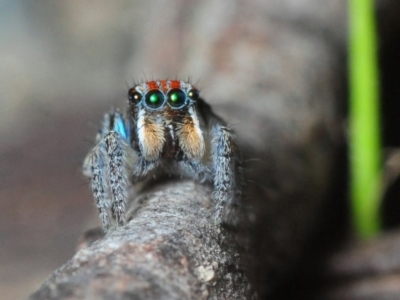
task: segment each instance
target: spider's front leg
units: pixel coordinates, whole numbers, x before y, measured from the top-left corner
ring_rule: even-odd
[[[241,204],[243,180],[241,160],[241,155],[234,141],[233,133],[215,114],[210,123],[211,147],[211,155],[214,174],[214,188],[213,197],[216,204],[215,213],[215,218],[218,223],[222,222],[231,225],[236,225],[238,220],[238,208]]]
[[[125,224],[125,208],[130,176],[132,168],[138,161],[138,157],[129,143],[129,127],[128,123],[118,111],[113,111],[104,117],[102,128],[96,138],[96,145],[89,153],[85,159],[84,164],[83,173],[91,179],[91,185],[94,197],[104,231],[107,231],[111,225],[111,221],[108,210],[111,208],[112,215],[118,226]]]

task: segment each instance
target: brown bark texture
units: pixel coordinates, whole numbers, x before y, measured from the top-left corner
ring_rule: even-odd
[[[161,76],[178,68],[183,74],[195,70],[201,79],[202,96],[228,123],[234,125],[238,143],[243,152],[246,183],[240,223],[237,228],[216,227],[212,221],[213,207],[210,187],[186,181],[160,183],[139,193],[138,199],[134,200],[129,223],[77,252],[73,258],[50,276],[48,280],[32,295],[30,299],[250,299],[267,295],[294,274],[305,257],[316,253],[309,250],[309,244],[325,229],[325,224],[332,216],[327,213],[336,170],[339,164],[336,159],[342,144],[341,134],[342,124],[341,107],[343,100],[341,92],[345,30],[345,1],[296,0],[286,1],[271,0],[267,1],[211,1],[197,2],[173,1],[174,5],[158,1],[148,1],[139,8],[148,12],[146,24],[134,41],[138,48],[131,60],[138,69],[156,70]],[[160,15],[170,18],[166,25]]]
[[[238,268],[238,254],[231,240],[222,229],[215,225],[212,218],[209,187],[189,182],[170,182],[141,194],[140,201],[144,202],[132,212],[128,225],[112,232],[88,247],[84,247],[68,262],[53,274],[41,288],[30,298],[35,299],[222,299],[252,299],[252,292],[245,276]],[[93,232],[81,242],[86,242],[97,232]]]

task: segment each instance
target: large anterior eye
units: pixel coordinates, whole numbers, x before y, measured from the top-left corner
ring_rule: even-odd
[[[152,90],[147,93],[145,97],[145,102],[147,106],[151,108],[156,109],[160,107],[164,104],[165,98],[164,94],[160,91],[158,90]]]
[[[192,89],[188,92],[189,99],[190,98],[192,100],[198,100],[199,96],[199,90],[198,90],[194,88]]]
[[[186,102],[186,94],[180,89],[171,89],[168,93],[167,95],[168,99],[168,103],[169,103],[171,107],[178,108],[183,106]]]
[[[142,94],[137,91],[136,90],[135,88],[131,88],[128,92],[128,96],[129,100],[135,103],[136,103],[140,102],[143,96],[142,95]]]

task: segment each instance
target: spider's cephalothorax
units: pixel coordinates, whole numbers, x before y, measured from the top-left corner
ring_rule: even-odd
[[[84,174],[91,178],[91,185],[104,230],[107,231],[111,225],[109,214],[109,208],[118,225],[123,225],[125,221],[125,206],[129,184],[134,183],[146,177],[149,172],[158,171],[173,175],[181,175],[201,182],[208,181],[214,183],[215,219],[218,223],[225,222],[232,223],[234,218],[234,208],[238,206],[241,197],[242,177],[240,155],[234,142],[231,130],[224,123],[199,96],[199,91],[188,82],[175,80],[163,80],[159,81],[151,81],[136,85],[128,91],[128,108],[125,116],[115,110],[105,115],[101,129],[96,138],[96,144],[86,157],[84,164]]]

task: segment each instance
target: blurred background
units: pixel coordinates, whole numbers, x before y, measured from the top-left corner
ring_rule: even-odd
[[[241,24],[264,17],[257,15],[257,9],[264,5],[261,0],[252,2],[255,6],[238,6],[231,1],[133,1],[123,0],[112,2],[103,0],[89,1],[62,1],[40,0],[34,1],[0,0],[0,250],[0,294],[2,299],[23,299],[40,285],[51,272],[73,256],[76,244],[82,232],[99,224],[88,183],[81,174],[81,162],[92,144],[103,113],[112,107],[124,107],[128,87],[145,78],[188,77],[201,88],[204,97],[217,105],[230,101],[224,91],[232,88],[239,98],[246,99],[247,88],[276,70],[260,67],[256,59],[262,50],[265,28],[253,24],[251,35],[244,39],[248,33]],[[398,147],[400,143],[400,136],[397,130],[400,92],[398,82],[400,67],[398,37],[400,22],[396,21],[400,8],[396,1],[380,1],[381,62],[383,73],[383,109],[384,141],[386,146]],[[311,15],[324,22],[326,29],[310,22],[306,26],[329,38],[332,42],[345,48],[346,30],[345,1],[336,0],[317,5],[311,0],[287,0],[283,1],[271,1],[269,17],[301,23]],[[386,200],[387,226],[397,227],[399,212],[394,199],[398,199],[400,189],[394,184],[391,189],[392,196]],[[226,51],[240,36],[241,42],[231,51]],[[225,26],[235,17],[237,26]]]

